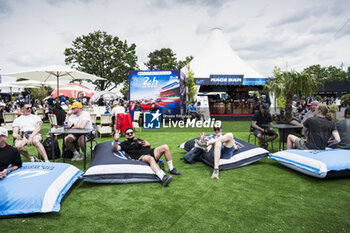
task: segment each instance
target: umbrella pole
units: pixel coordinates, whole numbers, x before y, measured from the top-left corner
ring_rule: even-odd
[[[45,97],[44,89],[44,85],[41,85],[42,89],[41,87],[42,91],[42,99],[46,98]]]
[[[56,77],[57,77],[57,86],[56,97],[58,100],[59,96],[59,80],[58,73]]]

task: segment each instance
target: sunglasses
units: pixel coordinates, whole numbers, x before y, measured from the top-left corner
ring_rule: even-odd
[[[24,109],[30,110],[31,108],[32,107],[28,107]]]
[[[129,132],[125,134],[129,136],[134,134],[134,132]]]
[[[213,130],[219,132],[221,129],[222,128],[216,128]]]

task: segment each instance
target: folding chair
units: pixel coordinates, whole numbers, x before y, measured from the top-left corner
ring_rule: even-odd
[[[139,129],[139,132],[141,132],[141,128],[139,124],[140,124],[140,121],[141,111],[135,111],[134,113],[133,120],[132,124],[134,129],[137,129],[135,128]]]
[[[101,114],[100,123],[101,124],[97,125],[97,131],[100,135],[100,139],[102,136],[102,134],[107,134],[111,135],[112,134],[111,123],[111,114]]]
[[[15,118],[16,118],[16,114],[14,113],[3,113],[3,117],[4,123],[3,123],[0,125],[8,130],[8,131],[12,131],[12,124]]]

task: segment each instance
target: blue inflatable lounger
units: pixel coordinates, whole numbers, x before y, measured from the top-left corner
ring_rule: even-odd
[[[148,182],[159,182],[160,180],[152,170],[150,166],[146,163],[137,160],[133,160],[123,151],[113,152],[113,141],[107,141],[109,142],[104,142],[97,145],[94,150],[94,156],[92,160],[88,169],[82,177],[82,179],[89,182],[102,183],[125,183]]]
[[[319,178],[343,177],[350,176],[350,150],[338,149],[332,149],[328,148],[325,150],[300,150],[294,149],[282,151],[275,153],[270,155],[269,158],[275,160],[281,164],[304,174]]]
[[[219,166],[219,170],[223,170],[236,168],[251,164],[260,160],[268,156],[269,153],[270,152],[262,148],[248,143],[239,139],[235,138],[236,143],[239,149],[233,152],[233,156],[229,159],[220,159]],[[209,166],[214,167],[214,159],[210,152],[204,152],[200,159]],[[195,139],[199,139],[199,137],[183,143],[178,147],[188,151],[195,147]],[[205,135],[205,140],[207,141],[213,138],[215,138],[215,134],[211,134],[209,135]]]
[[[63,163],[51,163],[25,162],[20,169],[18,169],[10,173],[7,177],[0,181],[0,216],[3,217],[14,215],[55,212],[59,212],[60,208],[60,203],[63,197],[83,172],[74,166]]]

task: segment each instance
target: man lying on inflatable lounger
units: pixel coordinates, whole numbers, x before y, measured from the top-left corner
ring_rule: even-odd
[[[211,148],[211,145],[213,145],[213,150],[211,150],[213,154],[214,158],[214,169],[211,178],[214,179],[219,179],[219,164],[220,158],[227,159],[231,158],[233,155],[234,150],[237,150],[238,148],[236,144],[232,133],[228,133],[224,135],[222,133],[222,127],[220,126],[214,126],[215,138],[208,141],[205,141],[204,133],[201,134],[201,136],[200,140],[195,140],[196,143],[199,147],[208,152]]]
[[[169,173],[175,175],[182,175],[182,173],[176,170],[173,166],[172,159],[169,147],[165,144],[156,148],[152,149],[150,144],[145,140],[138,139],[134,139],[134,130],[131,128],[127,128],[125,132],[125,136],[127,139],[127,141],[121,142],[118,146],[118,141],[120,137],[120,132],[116,132],[114,138],[115,140],[113,144],[113,151],[115,152],[119,150],[123,150],[133,159],[148,163],[152,169],[160,179],[164,187],[168,185],[172,180],[172,176],[167,176],[162,169],[160,169],[157,163],[160,157],[164,154],[166,160],[169,168]]]

